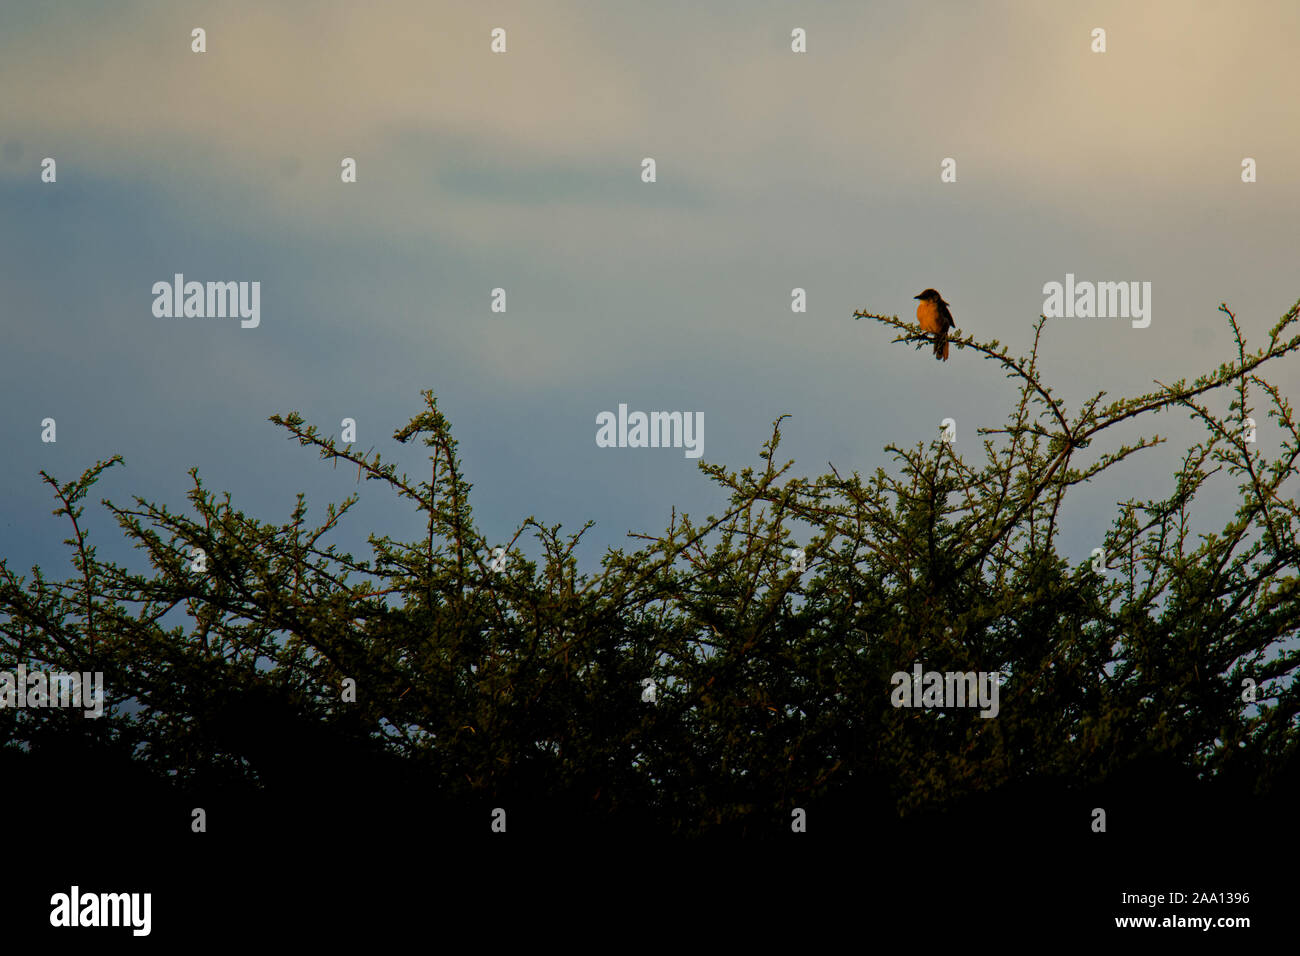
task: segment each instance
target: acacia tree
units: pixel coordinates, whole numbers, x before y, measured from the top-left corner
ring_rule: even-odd
[[[1285,496],[1300,448],[1292,407],[1261,369],[1300,348],[1296,303],[1252,353],[1226,304],[1238,354],[1212,373],[1108,404],[1102,392],[1070,411],[1038,373],[1042,318],[1027,357],[1012,357],[1001,344],[952,335],[952,344],[988,359],[1014,382],[1017,398],[1004,427],[984,429],[983,460],[967,461],[946,441],[887,449],[892,467],[806,479],[779,462],[780,418],[755,467],[700,466],[731,495],[724,513],[699,521],[675,512],[664,535],[635,535],[637,550],[610,550],[598,570],[580,575],[574,551],[587,527],[567,536],[529,516],[506,543],[490,543],[476,526],[451,430],[434,399],[393,438],[421,438],[430,451],[428,480],[412,480],[376,455],[337,445],[294,413],[270,418],[294,439],[410,501],[425,517],[426,533],[410,543],[372,535],[364,560],[325,542],[359,498],[350,496],[312,527],[302,495],[285,524],[264,524],[206,489],[193,468],[189,515],[136,498],[130,508],[103,501],[153,570],[145,575],[99,559],[82,529],[83,499],[116,457],[63,484],[42,472],[71,528],[72,578],[19,577],[0,559],[0,666],[105,673],[109,719],[89,722],[76,712],[0,710],[8,758],[66,752],[67,742],[188,794],[240,788],[302,794],[349,777],[377,800],[394,783],[463,807],[544,805],[605,825],[652,826],[664,832],[761,831],[795,807],[848,798],[897,816],[999,794],[1036,778],[1080,786],[1104,781],[1151,756],[1261,794],[1297,764],[1296,632],[1300,624],[1296,503]],[[1206,438],[1188,448],[1165,499],[1123,502],[1103,543],[1105,570],[1066,562],[1056,550],[1067,492],[1162,440],[1111,441],[1117,425],[1181,407],[1205,425]],[[1000,710],[992,720],[971,709],[896,709],[891,703],[891,675],[920,661],[928,670],[1001,672]],[[1194,535],[1194,500],[1216,471],[1239,481],[1239,508],[1219,534]],[[1269,457],[1241,431],[1257,387],[1266,397],[1281,451]],[[896,317],[857,312],[899,332],[895,342],[923,347],[926,334]],[[1234,394],[1226,421],[1203,402],[1218,388]],[[523,536],[535,536],[541,558],[526,557]],[[1242,699],[1247,678],[1257,687],[1254,703]]]

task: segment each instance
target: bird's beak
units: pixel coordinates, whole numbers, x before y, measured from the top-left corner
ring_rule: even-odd
[[[919,294],[915,296],[914,295],[914,299],[920,299],[923,297]]]

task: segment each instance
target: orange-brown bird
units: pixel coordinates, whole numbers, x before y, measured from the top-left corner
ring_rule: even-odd
[[[934,354],[936,359],[946,361],[949,355],[948,330],[955,326],[947,303],[935,289],[929,288],[913,298],[920,300],[916,313],[918,322],[923,330],[934,335]]]

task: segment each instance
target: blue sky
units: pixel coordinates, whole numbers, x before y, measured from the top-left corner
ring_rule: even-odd
[[[337,540],[358,549],[368,531],[416,539],[421,523],[413,511],[286,440],[266,416],[295,410],[333,435],[344,416],[358,420],[360,444],[423,476],[423,449],[391,441],[431,387],[455,429],[481,527],[502,541],[528,514],[573,530],[594,519],[582,570],[631,531],[662,531],[673,505],[703,516],[724,500],[679,449],[598,449],[595,415],[619,407],[704,412],[706,462],[752,465],[775,417],[790,412],[784,447],[802,474],[888,465],[881,446],[931,440],[945,416],[958,419],[958,451],[977,456],[976,427],[1002,424],[1014,394],[995,366],[960,350],[943,366],[851,315],[856,308],[911,317],[919,290],[938,287],[963,331],[1027,350],[1047,281],[1151,281],[1154,321],[1141,331],[1118,319],[1050,322],[1041,367],[1070,403],[1104,388],[1116,397],[1212,369],[1233,355],[1218,303],[1228,301],[1255,344],[1300,294],[1300,106],[1293,74],[1300,8],[1291,3],[882,3],[193,4],[182,2],[0,6],[0,485],[0,553],[21,569],[37,560],[57,575],[69,568],[41,467],[67,481],[99,458],[126,456],[91,496],[183,503],[189,466],[251,515],[284,522],[300,489],[320,520],[326,502],[359,490],[363,504]],[[1147,425],[1174,440],[1078,496],[1066,516],[1065,554],[1085,561],[1121,497],[1165,494],[1181,447],[1197,431],[1177,414]],[[179,273],[200,281],[261,281],[261,324],[155,318],[151,285]],[[93,516],[103,557],[123,557],[112,521]],[[1295,401],[1300,368],[1293,358],[1269,375]],[[507,29],[507,54],[489,52],[491,28]],[[808,313],[790,313],[791,288],[807,289]],[[341,158],[357,159],[358,183],[340,182]],[[58,444],[40,442],[40,421],[58,420]],[[808,30],[808,53],[790,52],[792,28]],[[208,53],[190,52],[193,27],[207,29]],[[1092,28],[1107,29],[1107,53],[1090,52]],[[957,159],[957,183],[939,182],[944,157]],[[1258,161],[1258,183],[1239,180],[1245,156]],[[507,289],[508,312],[489,311],[494,287]],[[59,181],[41,183],[40,163],[55,157]],[[656,158],[658,182],[640,181],[645,156]]]

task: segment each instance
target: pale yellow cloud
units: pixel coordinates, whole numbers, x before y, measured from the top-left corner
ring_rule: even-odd
[[[376,149],[396,129],[430,130],[472,139],[513,158],[584,161],[654,147],[691,156],[690,176],[726,188],[761,183],[770,154],[806,156],[809,177],[854,191],[864,170],[902,180],[932,177],[934,153],[956,152],[1028,185],[1099,171],[1178,184],[1206,174],[1219,149],[1295,159],[1300,138],[1300,98],[1295,97],[1294,44],[1300,33],[1300,7],[1292,3],[995,4],[909,5],[884,16],[869,6],[693,10],[671,18],[626,5],[516,4],[481,14],[475,5],[315,3],[298,7],[234,1],[211,7],[166,6],[89,25],[86,29],[20,30],[3,41],[0,96],[7,126],[31,139],[70,134],[103,153],[87,158],[125,172],[194,150],[230,176],[262,177],[287,154],[313,160]],[[802,57],[786,52],[788,27],[807,20],[810,52]],[[509,30],[509,53],[488,53],[488,31],[499,24]],[[189,52],[189,29],[200,24],[208,29],[208,54]],[[1108,28],[1108,53],[1089,53],[1089,30],[1095,25]]]
[[[80,170],[196,191],[210,229],[249,221],[250,209],[275,230],[349,229],[401,238],[450,234],[469,246],[550,242],[560,213],[593,255],[628,218],[617,200],[568,194],[552,203],[462,195],[439,179],[442,166],[481,158],[513,168],[626,169],[633,190],[642,155],[656,156],[665,183],[685,182],[721,203],[762,201],[790,190],[820,192],[855,204],[935,181],[944,155],[957,158],[966,196],[1002,193],[1042,207],[1095,195],[1105,217],[1130,199],[1186,195],[1189,210],[1208,185],[1234,181],[1241,156],[1253,155],[1275,203],[1300,197],[1300,98],[1295,96],[1294,51],[1300,32],[1300,4],[1188,2],[1095,5],[1032,3],[680,7],[670,16],[649,5],[528,3],[492,6],[413,3],[268,5],[258,2],[128,9],[73,30],[64,19],[47,29],[9,29],[0,40],[0,114],[31,151],[74,146]],[[756,237],[735,232],[735,217],[680,203],[653,214],[679,249],[743,248]],[[336,182],[342,156],[357,157],[365,201],[321,202],[321,187]],[[809,30],[809,54],[789,53],[789,29],[799,24]],[[455,148],[446,155],[402,148],[423,135]],[[508,29],[509,53],[496,57],[487,50],[492,26]],[[208,53],[190,53],[189,30],[199,24],[208,30]],[[1108,53],[1088,51],[1093,26],[1108,29]]]

